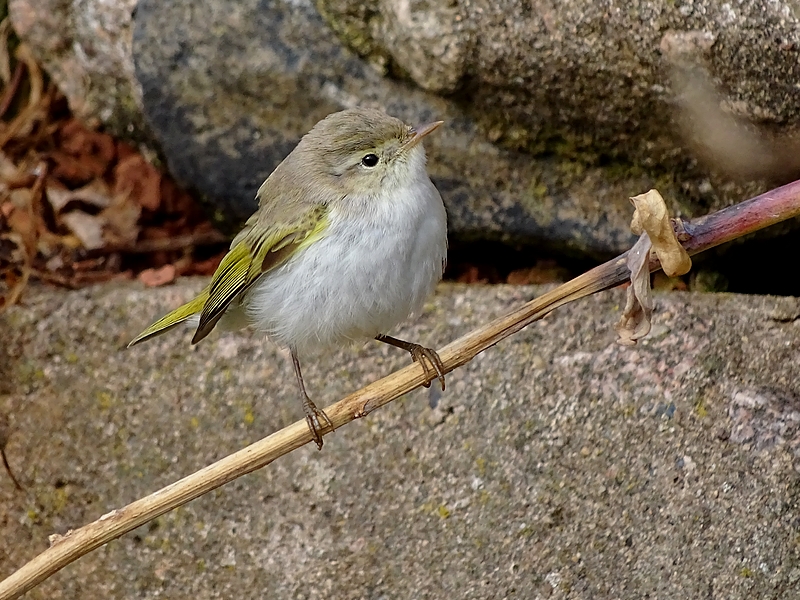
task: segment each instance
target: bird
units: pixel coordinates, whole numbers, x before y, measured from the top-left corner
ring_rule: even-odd
[[[234,239],[207,286],[197,296],[155,322],[132,340],[129,348],[186,323],[196,328],[191,343],[199,343],[219,324],[224,330],[250,326],[290,352],[305,417],[314,442],[322,449],[322,434],[335,428],[326,414],[315,405],[306,391],[299,359],[353,343],[375,340],[403,349],[424,368],[426,388],[436,379],[445,390],[444,365],[435,350],[388,335],[412,314],[418,314],[442,277],[447,256],[447,217],[442,199],[427,172],[423,139],[443,124],[442,120],[411,126],[377,109],[360,107],[332,113],[317,123],[266,179],[257,191],[258,208]]]

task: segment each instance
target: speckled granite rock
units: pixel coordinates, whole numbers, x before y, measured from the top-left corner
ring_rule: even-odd
[[[761,124],[800,130],[800,96],[792,83],[800,79],[800,7],[795,0],[744,0],[733,3],[722,0],[632,0],[623,4],[596,2],[557,2],[521,0],[315,0],[322,14],[345,43],[385,71],[407,77],[426,90],[457,93],[454,97],[501,143],[538,152],[544,147],[568,146],[578,156],[582,151],[603,153],[605,161],[666,167],[681,159],[672,130],[672,106],[677,100],[666,70],[673,63],[691,60],[707,68],[715,83],[724,91],[726,109]]]
[[[432,411],[427,391],[416,392],[334,433],[320,453],[309,446],[159,519],[81,559],[29,594],[30,598],[503,598],[637,599],[642,598],[794,598],[800,582],[800,402],[800,303],[794,298],[661,294],[652,337],[633,349],[615,345],[612,329],[623,293],[614,291],[563,308],[450,375],[447,390]],[[178,332],[129,351],[123,345],[149,320],[199,290],[203,282],[185,281],[159,290],[109,286],[76,292],[35,291],[0,320],[0,407],[12,420],[9,460],[27,491],[20,494],[0,471],[0,577],[47,546],[47,535],[76,527],[187,474],[301,416],[287,358],[255,335],[215,336],[193,349]],[[442,286],[424,315],[403,333],[426,343],[441,345],[534,295],[532,288]],[[373,344],[344,351],[306,367],[307,382],[319,403],[328,403],[407,362],[404,354]]]

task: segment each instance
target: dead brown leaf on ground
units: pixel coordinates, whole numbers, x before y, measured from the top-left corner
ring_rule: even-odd
[[[12,57],[7,50],[8,24],[0,24],[0,79],[4,84],[0,99],[0,308],[17,302],[30,278],[71,288],[112,279],[138,277],[147,285],[164,285],[182,274],[209,274],[214,272],[225,249],[225,239],[204,215],[197,200],[154,167],[137,149],[103,132],[93,130],[70,115],[65,101],[51,82],[46,81],[28,48],[21,44]]]
[[[173,265],[166,265],[157,269],[146,269],[140,273],[138,278],[146,287],[154,287],[164,285],[173,282],[177,275],[176,267]]]
[[[141,208],[154,211],[158,210],[161,202],[161,174],[139,154],[133,154],[120,160],[115,167],[114,174],[114,187],[113,192],[115,196],[132,198]]]

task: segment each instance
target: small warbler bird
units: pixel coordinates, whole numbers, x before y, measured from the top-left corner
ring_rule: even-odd
[[[323,423],[333,431],[331,420],[307,397],[298,357],[356,341],[377,340],[405,350],[424,368],[428,386],[437,377],[445,389],[444,368],[435,350],[388,336],[388,332],[411,314],[419,311],[442,275],[447,251],[446,214],[440,195],[427,174],[422,139],[441,125],[440,121],[412,127],[375,109],[357,108],[333,113],[315,125],[258,189],[259,207],[235,238],[208,285],[199,296],[158,320],[133,340],[128,347],[165,332],[184,321],[196,326],[192,344],[204,339],[219,322],[224,329],[250,325],[290,351],[307,422],[318,448],[322,448]]]

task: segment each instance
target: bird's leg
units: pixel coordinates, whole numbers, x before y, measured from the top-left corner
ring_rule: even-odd
[[[292,349],[291,354],[294,369],[301,394],[301,398],[307,423],[318,449],[322,449],[323,441],[321,431],[323,427],[321,420],[333,431],[334,429],[333,424],[323,410],[318,409],[306,392],[299,362],[296,352]]]
[[[387,335],[379,334],[375,339],[379,341],[407,351],[411,354],[412,360],[419,363],[423,368],[427,380],[423,387],[430,387],[431,382],[437,377],[439,381],[443,392],[445,388],[444,366],[439,356],[435,350],[420,345],[395,338]]]

